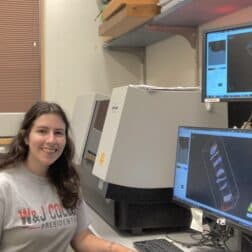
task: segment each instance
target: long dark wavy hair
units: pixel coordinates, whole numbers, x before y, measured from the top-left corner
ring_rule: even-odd
[[[47,175],[50,181],[56,188],[58,194],[64,207],[70,209],[76,208],[80,198],[79,193],[80,180],[78,174],[75,169],[73,162],[74,152],[74,146],[72,141],[69,135],[70,125],[66,115],[62,108],[58,104],[54,103],[44,102],[37,102],[26,113],[17,135],[14,138],[12,142],[9,147],[9,151],[1,157],[0,168],[2,170],[17,164],[26,160],[28,156],[29,148],[25,141],[28,137],[33,126],[35,120],[39,117],[44,114],[54,114],[58,115],[62,119],[65,124],[66,132],[66,144],[62,154],[49,168],[47,172]]]

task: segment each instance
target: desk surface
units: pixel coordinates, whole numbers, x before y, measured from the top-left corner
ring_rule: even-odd
[[[127,247],[134,248],[133,243],[134,241],[138,241],[157,238],[166,238],[167,240],[166,234],[157,234],[145,235],[147,234],[137,236],[129,234],[122,234],[117,232],[110,226],[95,212],[89,207],[88,208],[88,212],[91,219],[91,223],[90,227],[91,231],[95,233],[96,235],[104,238],[105,239],[119,243],[124,245]],[[196,242],[190,237],[189,233],[178,232],[180,233],[170,233],[168,234],[172,239],[186,242],[191,243]],[[213,251],[217,252],[216,248],[213,250],[209,248],[204,248],[202,247],[198,248],[194,247],[190,248],[186,248],[185,246],[181,246],[180,244],[176,244],[177,246],[187,252],[198,252]],[[221,250],[219,251],[223,251],[225,250]]]

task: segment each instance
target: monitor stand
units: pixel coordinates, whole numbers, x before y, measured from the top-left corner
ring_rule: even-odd
[[[252,236],[250,236],[244,233],[241,233],[241,252],[251,252],[252,250]]]

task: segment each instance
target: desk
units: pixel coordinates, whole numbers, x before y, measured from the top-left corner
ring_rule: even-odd
[[[147,234],[135,236],[130,234],[122,234],[117,232],[110,226],[95,212],[89,207],[88,208],[88,213],[91,220],[90,230],[95,234],[105,239],[119,243],[126,246],[127,247],[134,248],[133,246],[133,242],[142,240],[160,238],[166,238],[165,234],[145,235]],[[175,240],[194,243],[192,242],[196,242],[190,238],[190,234],[181,232],[177,233],[169,233],[168,235]],[[215,251],[213,252],[222,251],[222,252],[225,250],[219,250],[207,248],[199,247],[201,248],[192,247],[194,248],[187,248],[178,244],[175,244],[180,248],[182,249],[186,252],[196,252]]]

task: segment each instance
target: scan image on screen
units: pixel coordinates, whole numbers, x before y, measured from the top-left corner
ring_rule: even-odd
[[[218,41],[214,41],[209,43],[208,46],[208,65],[211,66],[217,65],[226,64],[226,44],[225,40],[222,40]]]
[[[206,173],[208,177],[213,199],[214,199],[215,207],[224,211],[226,211],[235,208],[236,205],[239,198],[239,191],[234,175],[232,166],[228,152],[223,138],[217,138],[210,136],[206,141],[203,147],[202,152]]]
[[[218,217],[223,217],[240,226],[247,228],[252,232],[252,196],[250,192],[252,191],[252,131],[246,131],[232,130],[230,129],[224,130],[200,128],[180,127],[179,131],[177,149],[176,167],[174,185],[174,199],[183,203],[191,207],[198,207]],[[183,143],[187,142],[187,145],[181,145],[181,138]]]
[[[199,165],[204,169],[204,181],[209,189],[209,198],[198,198],[198,200],[207,201],[206,203],[210,203],[214,207],[221,210],[226,211],[234,209],[239,199],[239,191],[233,169],[232,164],[234,163],[230,156],[230,150],[227,144],[228,139],[223,137],[217,137],[206,135],[192,135],[193,140],[191,142],[191,155],[199,156],[198,152],[199,150],[201,156]],[[197,158],[192,157],[190,161],[189,166],[193,168],[189,174],[189,179],[196,180],[197,178],[194,174],[194,168],[197,164]],[[196,198],[198,196],[190,192],[192,188],[188,187],[188,195]],[[192,183],[187,186],[194,185]]]
[[[228,92],[251,92],[252,88],[252,73],[251,69],[252,57],[252,32],[242,33],[244,34],[232,35],[228,36],[228,70],[227,74],[228,80],[227,79],[228,87]]]
[[[252,100],[252,73],[251,69],[252,61],[252,25],[245,25],[247,26],[232,27],[208,31],[204,32],[203,43],[203,54],[202,95],[203,101],[237,101]]]

